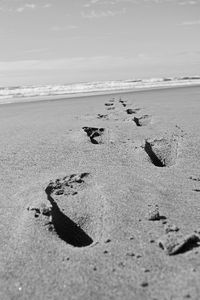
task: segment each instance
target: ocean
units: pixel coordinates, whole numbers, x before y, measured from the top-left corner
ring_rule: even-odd
[[[129,80],[107,81],[91,82],[71,84],[54,85],[28,86],[22,86],[0,87],[0,104],[31,101],[37,100],[38,97],[43,97],[48,98],[48,96],[65,95],[69,96],[72,95],[79,95],[91,93],[100,93],[116,91],[124,91],[128,90],[152,88],[161,87],[170,87],[194,85],[200,85],[200,76],[195,76],[193,77],[167,78],[155,78],[145,79]]]

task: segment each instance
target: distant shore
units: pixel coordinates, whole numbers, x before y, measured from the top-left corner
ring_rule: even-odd
[[[1,96],[0,99],[0,105],[7,105],[23,103],[39,102],[44,101],[58,101],[67,99],[78,98],[87,97],[109,95],[124,94],[137,92],[141,92],[155,90],[162,90],[169,89],[197,87],[200,86],[200,82],[198,83],[191,83],[187,84],[187,83],[183,84],[183,83],[175,85],[165,85],[142,87],[122,89],[109,90],[97,91],[85,92],[81,92],[65,94],[50,95],[44,96],[37,96],[21,97],[17,97],[1,99]]]

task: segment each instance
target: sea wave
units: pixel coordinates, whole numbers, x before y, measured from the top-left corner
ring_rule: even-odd
[[[18,102],[23,101],[23,98],[41,97],[43,96],[45,97],[59,95],[68,95],[90,93],[96,93],[110,91],[121,90],[140,89],[160,87],[164,87],[183,86],[200,84],[200,76],[196,76],[192,77],[168,78],[157,78],[130,80],[114,81],[96,82],[80,83],[76,84],[56,85],[34,86],[18,86],[4,87],[0,87],[0,104]]]

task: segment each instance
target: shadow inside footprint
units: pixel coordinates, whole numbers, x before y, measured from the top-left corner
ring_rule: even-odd
[[[54,199],[53,199],[50,194],[52,192],[47,189],[46,190],[47,198],[50,202],[52,206],[51,214],[52,218],[52,222],[55,230],[59,237],[67,243],[75,247],[85,247],[90,245],[93,243],[93,239],[80,227],[62,212],[61,211],[58,206]]]
[[[162,161],[155,153],[152,148],[151,144],[147,141],[145,143],[144,149],[146,153],[147,153],[150,158],[152,163],[156,166],[159,167],[164,167],[165,165],[163,161],[162,163]]]

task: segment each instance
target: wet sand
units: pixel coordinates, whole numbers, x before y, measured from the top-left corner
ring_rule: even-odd
[[[199,134],[200,122],[200,87],[179,88],[156,90],[68,99],[64,100],[0,105],[0,165],[1,169],[0,206],[1,221],[0,226],[0,299],[160,299],[200,299],[199,285],[200,275],[199,221],[200,173],[199,169],[200,153],[200,138]]]

